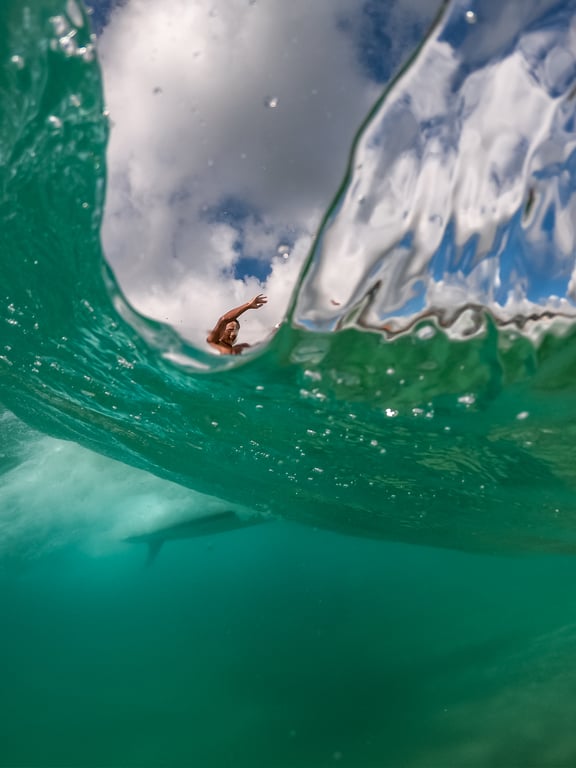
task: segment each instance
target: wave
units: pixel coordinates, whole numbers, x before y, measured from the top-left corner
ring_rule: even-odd
[[[57,0],[36,0],[25,5],[6,2],[0,12],[4,56],[0,74],[0,128],[2,160],[0,252],[5,300],[0,310],[0,401],[34,428],[252,511],[354,534],[466,549],[573,551],[575,511],[573,501],[574,363],[572,122],[574,118],[569,39],[574,3],[535,2],[521,5],[488,3],[483,7],[491,23],[465,11],[461,3],[449,3],[417,55],[372,111],[358,134],[347,175],[298,284],[290,312],[274,337],[241,360],[220,359],[183,341],[172,328],[138,315],[125,300],[100,249],[100,227],[105,197],[108,124],[94,42],[84,16],[73,2],[64,14]]]

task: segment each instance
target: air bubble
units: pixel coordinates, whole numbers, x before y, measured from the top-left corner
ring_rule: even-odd
[[[277,253],[285,259],[289,259],[288,258],[291,252],[291,249],[289,245],[285,244],[280,244],[277,249]]]
[[[278,107],[279,101],[278,97],[272,96],[265,98],[265,106],[271,109],[274,109]]]
[[[518,413],[516,417],[517,420],[524,420],[529,417],[529,412],[525,411],[521,411],[523,412]]]
[[[65,35],[69,33],[71,29],[70,25],[67,19],[62,15],[58,15],[50,18],[50,22],[52,26],[55,35],[60,38]]]
[[[76,35],[76,31],[74,30],[67,35],[63,36],[59,39],[58,44],[59,49],[63,52],[65,56],[70,57],[77,55],[78,51],[78,46],[76,40],[74,39]]]
[[[22,70],[24,67],[25,62],[23,57],[19,55],[16,54],[11,57],[10,61],[17,69]]]
[[[50,126],[52,129],[57,131],[61,129],[62,127],[62,120],[58,117],[54,115],[50,115],[47,121]]]
[[[432,338],[435,336],[436,332],[433,326],[427,325],[420,328],[416,331],[416,336],[421,340],[427,340]]]
[[[77,6],[76,0],[68,0],[66,7],[66,13],[71,22],[77,27],[82,27],[84,22],[82,14],[78,5]]]
[[[475,24],[477,21],[477,16],[475,12],[471,10],[468,10],[465,15],[466,22],[469,24]]]
[[[476,402],[476,398],[474,394],[466,394],[458,398],[458,402],[467,406],[472,405]]]
[[[90,62],[94,61],[95,57],[95,46],[92,44],[88,44],[87,46],[79,48],[77,52],[77,55],[82,58],[86,62]]]

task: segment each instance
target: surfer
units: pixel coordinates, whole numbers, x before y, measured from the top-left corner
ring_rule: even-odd
[[[246,348],[251,346],[245,343],[239,344],[235,344],[236,339],[240,328],[238,317],[249,309],[257,309],[264,305],[267,301],[267,297],[261,294],[259,294],[246,303],[229,311],[220,317],[215,327],[211,330],[206,339],[207,343],[216,349],[222,354],[239,354]]]

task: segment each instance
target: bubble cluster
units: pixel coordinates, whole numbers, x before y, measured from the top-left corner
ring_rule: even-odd
[[[55,38],[51,42],[50,46],[53,51],[62,53],[69,58],[77,57],[87,62],[93,61],[95,57],[95,47],[93,41],[85,45],[79,45],[78,40],[78,29],[70,24],[70,22],[65,15],[57,15],[50,18],[50,21]]]

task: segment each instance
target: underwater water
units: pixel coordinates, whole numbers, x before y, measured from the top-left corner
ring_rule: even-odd
[[[2,267],[0,321],[0,582],[2,671],[0,765],[5,766],[375,766],[569,766],[576,757],[571,715],[576,694],[575,554],[576,516],[573,446],[576,433],[574,290],[574,148],[575,2],[445,3],[429,35],[359,128],[344,181],[306,263],[285,320],[274,336],[241,358],[217,358],[129,307],[101,250],[100,229],[105,201],[108,124],[94,42],[83,10],[72,0],[9,0],[0,7],[0,256]]]

